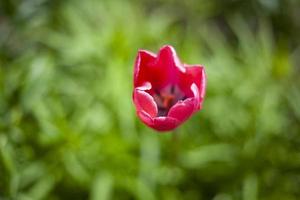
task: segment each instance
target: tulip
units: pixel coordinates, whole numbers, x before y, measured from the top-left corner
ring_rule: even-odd
[[[136,110],[138,116],[144,124],[158,131],[169,131],[176,128],[192,116],[192,114],[201,109],[204,98],[206,85],[206,77],[204,67],[201,65],[189,65],[181,63],[173,47],[169,45],[165,45],[160,50],[157,55],[149,51],[143,50],[139,50],[136,59],[134,69],[134,83],[133,100]]]

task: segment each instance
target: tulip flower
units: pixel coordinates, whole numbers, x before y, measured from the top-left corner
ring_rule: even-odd
[[[169,45],[165,45],[160,50],[157,55],[151,52],[144,50],[139,50],[135,63],[134,70],[134,82],[133,101],[135,105],[138,116],[144,124],[158,131],[169,131],[177,127],[188,119],[192,114],[201,109],[204,98],[206,85],[206,77],[204,67],[201,65],[189,65],[181,63],[173,47]]]

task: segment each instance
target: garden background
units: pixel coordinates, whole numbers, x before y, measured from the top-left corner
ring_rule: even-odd
[[[219,200],[297,200],[300,196],[300,1],[294,0],[189,0],[185,1],[179,0],[64,0],[0,0],[0,200],[77,199],[104,200],[111,199],[129,199],[152,200],[156,199]],[[173,45],[182,61],[191,64],[201,63],[206,67],[207,79],[207,95],[202,110],[177,129],[178,137],[174,138],[172,133],[157,133],[141,123],[136,116],[132,98],[132,87],[133,66],[138,49],[148,49],[156,53],[163,44]]]

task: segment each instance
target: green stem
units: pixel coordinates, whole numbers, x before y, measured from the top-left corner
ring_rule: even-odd
[[[174,164],[177,163],[179,150],[180,146],[180,142],[179,133],[177,130],[174,130],[172,133],[172,143],[173,149],[172,148],[173,159],[172,157]]]

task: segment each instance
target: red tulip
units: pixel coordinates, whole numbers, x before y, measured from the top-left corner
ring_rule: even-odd
[[[134,84],[133,99],[139,118],[148,126],[159,131],[168,131],[177,127],[189,118],[192,114],[201,109],[204,98],[206,85],[206,77],[204,67],[200,65],[192,65],[182,64],[177,56],[175,51],[172,46],[167,45],[162,47],[157,55],[151,52],[144,50],[139,50],[135,63],[134,72]]]

